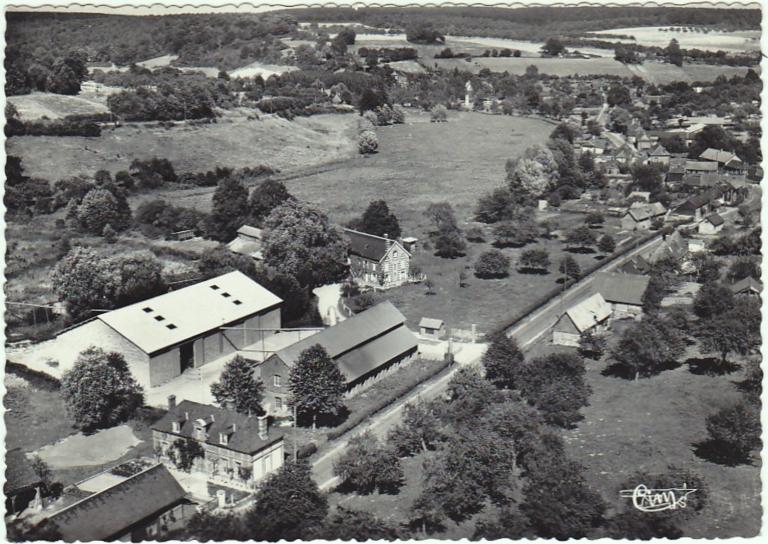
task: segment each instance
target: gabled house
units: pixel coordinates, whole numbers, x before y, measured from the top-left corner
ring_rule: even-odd
[[[717,163],[719,167],[726,171],[737,173],[743,173],[745,170],[745,166],[742,160],[735,154],[727,151],[711,148],[707,148],[698,158],[704,161],[709,161]]]
[[[418,343],[416,337],[405,325],[406,318],[389,301],[385,301],[274,353],[256,366],[255,371],[264,384],[264,408],[269,414],[277,416],[288,415],[287,400],[289,396],[288,381],[290,373],[304,350],[318,344],[323,347],[345,377],[347,395],[351,396],[366,388],[388,373],[413,360],[418,354]]]
[[[626,143],[616,150],[614,154],[615,159],[621,164],[628,165],[632,163],[637,156],[637,152],[633,149],[631,145]]]
[[[262,260],[263,233],[261,229],[252,226],[244,225],[238,229],[236,238],[227,244],[228,249],[235,253],[248,256],[256,260]]]
[[[704,235],[713,235],[719,233],[723,229],[725,222],[723,218],[718,213],[713,213],[702,220],[698,225],[698,233]]]
[[[63,542],[130,541],[156,540],[168,529],[182,527],[184,519],[191,517],[196,512],[186,498],[186,493],[163,464],[155,464],[149,468],[95,493],[89,495],[48,516],[42,522],[40,526],[59,534]]]
[[[762,289],[762,283],[751,276],[738,281],[729,287],[734,295],[751,296],[760,296]]]
[[[650,229],[655,218],[663,218],[667,211],[661,203],[655,202],[656,203],[634,205],[627,209],[627,210],[620,220],[622,229],[629,231],[644,230]]]
[[[679,231],[675,231],[670,234],[664,235],[661,243],[656,246],[648,253],[643,256],[643,260],[647,264],[649,268],[661,260],[670,258],[683,264],[688,255],[688,245],[682,236]]]
[[[588,331],[601,332],[607,329],[609,319],[612,313],[611,307],[599,292],[571,307],[562,314],[553,327],[552,340],[553,344],[576,347],[578,346],[582,334]]]
[[[648,157],[646,161],[647,164],[657,164],[663,166],[669,165],[670,160],[671,156],[669,152],[662,145],[658,145],[648,153]]]
[[[261,416],[242,414],[230,409],[185,400],[176,405],[175,395],[168,398],[168,412],[152,428],[154,450],[163,462],[173,467],[172,457],[176,454],[174,444],[178,442],[194,441],[202,448],[204,455],[193,460],[193,471],[204,474],[208,481],[229,487],[252,490],[266,477],[282,467],[284,459],[284,443],[283,432],[278,429],[269,429],[266,415]]]
[[[419,323],[419,334],[423,337],[435,339],[440,339],[445,335],[446,329],[444,320],[433,318],[423,317]]]
[[[595,288],[611,307],[613,319],[627,317],[637,319],[643,314],[643,298],[651,278],[646,275],[642,275],[622,273],[602,273],[595,279]]]
[[[401,285],[407,282],[410,276],[410,263],[411,255],[399,241],[384,237],[377,236],[346,228],[344,231],[350,242],[349,258],[350,262],[350,273],[355,280],[363,284],[381,288],[389,288]]]
[[[713,162],[707,161],[699,161],[687,160],[685,164],[685,169],[686,173],[717,173],[718,169],[718,164]]]
[[[665,180],[668,185],[672,186],[677,183],[683,181],[686,171],[685,165],[687,160],[683,158],[670,158],[668,169]]]
[[[717,198],[711,190],[704,193],[692,196],[675,209],[675,213],[679,215],[688,216],[692,218],[696,222],[700,221],[705,215],[714,210]]]

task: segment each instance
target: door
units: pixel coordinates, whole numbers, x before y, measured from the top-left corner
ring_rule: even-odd
[[[189,342],[181,345],[180,348],[180,372],[183,373],[188,369],[194,367],[194,354],[193,343]]]

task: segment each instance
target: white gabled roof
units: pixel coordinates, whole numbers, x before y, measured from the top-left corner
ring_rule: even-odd
[[[99,319],[111,327],[146,353],[151,354],[280,304],[281,299],[241,272],[235,271],[205,281],[100,315]]]
[[[589,329],[608,318],[611,314],[611,306],[608,304],[600,293],[596,293],[565,311],[579,331],[583,332]]]

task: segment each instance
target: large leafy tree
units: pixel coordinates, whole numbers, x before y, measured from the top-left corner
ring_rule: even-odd
[[[760,448],[761,440],[761,426],[759,409],[752,403],[744,401],[734,405],[724,408],[708,417],[706,421],[706,426],[711,440],[719,444],[719,451],[723,452],[734,463],[742,463],[747,462],[752,451]]]
[[[520,367],[524,361],[524,356],[515,339],[503,333],[495,334],[491,339],[491,343],[483,355],[481,360],[485,373],[485,378],[500,388],[504,388],[515,389],[517,378],[520,371]]]
[[[387,441],[400,456],[411,456],[421,452],[425,453],[435,448],[445,438],[441,428],[441,423],[432,404],[421,401],[411,404],[407,404],[404,409],[402,418],[400,423],[390,431]]]
[[[271,179],[267,179],[255,187],[252,191],[248,200],[249,216],[249,223],[255,226],[261,226],[270,213],[278,206],[288,201],[293,200],[293,196],[288,191],[283,183],[279,181]]]
[[[301,285],[310,288],[341,280],[347,274],[347,245],[336,228],[330,224],[326,215],[302,202],[296,201],[286,201],[271,212],[264,223],[263,255],[265,264],[278,272],[295,277]]]
[[[703,285],[694,298],[693,305],[694,313],[700,318],[705,319],[720,316],[732,308],[734,304],[734,298],[732,292],[728,287],[717,282],[711,282]]]
[[[249,217],[248,190],[240,180],[234,177],[228,177],[219,182],[213,195],[211,213],[207,221],[206,229],[209,237],[222,242],[228,242],[235,237],[238,229],[245,224]]]
[[[263,382],[255,376],[254,365],[242,356],[238,355],[227,363],[218,381],[211,385],[211,393],[218,405],[226,407],[232,407],[238,412],[250,415],[261,415],[263,411],[261,404],[263,397]]]
[[[611,354],[618,364],[624,367],[634,374],[635,381],[641,376],[650,376],[662,370],[666,364],[674,361],[681,356],[684,350],[684,345],[678,331],[653,320],[647,319],[636,323],[624,330]]]
[[[360,231],[378,236],[387,236],[394,239],[401,237],[401,229],[397,217],[391,213],[387,204],[384,200],[377,200],[371,202],[361,217],[351,222],[349,227]]]
[[[133,379],[123,355],[115,352],[104,352],[101,348],[91,347],[79,354],[72,368],[62,376],[61,390],[68,414],[78,428],[87,431],[110,427],[127,420],[144,404],[143,388]]]
[[[333,463],[333,472],[340,480],[342,488],[356,491],[365,494],[371,493],[375,490],[382,492],[395,492],[403,485],[403,473],[398,456],[394,450],[380,444],[378,440],[369,430],[350,439],[343,454]]]
[[[485,223],[495,223],[500,221],[509,220],[516,216],[518,207],[517,202],[508,187],[500,187],[481,197],[478,201],[475,217],[476,220]]]
[[[129,226],[131,218],[131,211],[126,199],[115,191],[110,191],[105,188],[94,188],[87,193],[77,208],[77,219],[80,229],[91,234],[101,234],[105,225],[110,224],[115,230],[124,230]]]
[[[311,477],[311,468],[306,461],[286,463],[278,472],[268,477],[254,497],[254,506],[245,513],[244,526],[249,538],[255,540],[276,541],[281,539],[290,540],[305,538],[311,530],[322,523],[328,512],[327,500]]]
[[[359,541],[380,540],[391,541],[405,538],[396,525],[381,519],[368,512],[350,509],[338,506],[321,527],[312,535],[312,539],[351,541],[355,540]]]
[[[697,336],[702,340],[702,347],[705,352],[719,354],[722,364],[725,364],[730,353],[737,353],[744,356],[753,349],[758,348],[761,342],[760,333],[760,325],[761,317],[759,304],[749,301],[739,300],[733,309],[704,321],[698,329]]]
[[[291,394],[291,402],[296,408],[300,415],[311,415],[314,427],[318,415],[325,414],[335,414],[343,405],[343,396],[345,389],[345,378],[335,363],[321,345],[317,344],[304,350],[290,371],[289,387]]]

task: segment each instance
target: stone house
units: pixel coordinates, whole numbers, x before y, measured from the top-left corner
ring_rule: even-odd
[[[351,276],[358,282],[362,284],[385,289],[400,286],[409,281],[411,255],[400,242],[386,236],[381,237],[345,228],[345,233],[350,240],[349,260]]]

